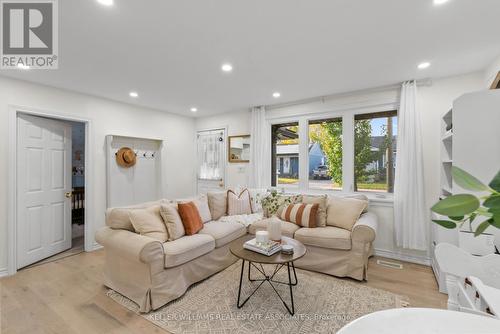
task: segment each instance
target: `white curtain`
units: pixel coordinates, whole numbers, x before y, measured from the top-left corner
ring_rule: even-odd
[[[222,178],[222,169],[224,162],[222,158],[224,147],[223,134],[219,131],[207,131],[198,133],[198,175],[199,179],[210,180],[218,180]]]
[[[398,117],[397,157],[394,190],[394,209],[395,235],[397,246],[410,249],[421,250],[427,250],[427,227],[429,223],[429,219],[425,205],[423,166],[422,140],[420,115],[417,109],[417,89],[415,80],[402,84]]]
[[[251,111],[251,142],[250,149],[251,151],[250,166],[249,186],[252,188],[265,188],[270,187],[271,181],[271,128],[269,123],[266,119],[266,112],[264,107],[254,107]]]

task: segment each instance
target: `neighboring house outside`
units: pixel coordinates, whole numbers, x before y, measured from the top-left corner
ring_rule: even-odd
[[[380,154],[377,160],[375,160],[367,165],[366,170],[369,171],[379,173],[384,171],[387,163],[387,154]],[[378,152],[384,147],[385,136],[375,136],[371,138],[371,152]],[[393,154],[392,158],[393,162],[393,167],[395,170],[396,157],[397,143],[396,136],[394,136],[393,141]]]
[[[284,178],[288,177],[297,178],[298,176],[299,160],[299,149],[298,144],[280,145],[279,143],[276,147],[276,165],[278,176]],[[311,175],[316,168],[327,163],[327,158],[321,148],[320,143],[314,142],[309,144],[309,175]],[[367,165],[366,170],[373,172],[380,173],[384,171],[387,162],[387,158],[386,154],[381,154],[378,159],[371,162]],[[371,152],[377,152],[381,150],[384,145],[385,136],[375,136],[371,138]],[[395,135],[393,142],[393,168],[395,168],[397,143]]]
[[[298,164],[299,148],[297,144],[285,145],[278,145],[276,147],[276,160],[277,158],[276,167],[280,177],[298,177]],[[313,171],[318,168],[318,166],[326,164],[326,158],[319,144],[315,142],[309,145],[309,174],[311,175]]]
[[[299,162],[298,164],[299,149],[298,144],[282,145],[278,144],[276,147],[276,160],[277,158],[276,166],[278,174],[278,177],[285,178],[298,178]]]

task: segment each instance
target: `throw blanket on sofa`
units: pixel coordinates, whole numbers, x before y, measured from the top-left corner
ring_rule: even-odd
[[[228,216],[224,216],[219,219],[219,221],[224,222],[236,222],[241,224],[247,227],[253,223],[263,219],[263,214],[261,213],[256,213],[252,214],[238,215]]]

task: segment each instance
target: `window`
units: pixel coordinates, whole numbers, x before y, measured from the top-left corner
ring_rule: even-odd
[[[272,185],[282,187],[298,186],[299,178],[299,145],[298,122],[293,123],[281,124],[272,126],[272,180]]]
[[[309,135],[308,158],[309,167],[308,171],[309,175],[309,188],[313,189],[338,190],[342,190],[342,170],[343,164],[342,157],[343,153],[342,142],[342,118],[335,118],[331,119],[309,121]]]
[[[355,115],[354,130],[354,191],[358,191],[393,192],[396,157],[397,117],[397,111]]]

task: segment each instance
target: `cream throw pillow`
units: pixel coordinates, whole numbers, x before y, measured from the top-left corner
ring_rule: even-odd
[[[136,232],[142,235],[147,236],[159,240],[163,242],[167,241],[168,237],[167,230],[165,225],[160,215],[160,205],[159,205],[144,209],[139,209],[131,210],[129,214],[130,219],[134,228]]]
[[[316,226],[319,227],[325,227],[326,225],[326,218],[327,200],[327,196],[325,195],[316,196],[310,195],[303,195],[302,198],[302,203],[307,204],[318,204],[318,210],[316,216]]]
[[[186,203],[193,202],[198,210],[199,213],[203,223],[204,223],[208,222],[212,220],[212,218],[208,202],[208,197],[205,195],[201,195],[199,196],[191,199],[179,200],[178,203]]]
[[[178,212],[177,205],[175,204],[171,204],[169,205],[161,205],[160,212],[161,217],[162,217],[166,227],[168,234],[168,241],[173,241],[185,235],[185,230],[180,216]]]
[[[326,224],[330,226],[334,226],[348,230],[352,230],[353,226],[359,218],[365,208],[366,208],[369,202],[352,198],[346,198],[331,196],[328,201],[327,212],[327,217]]]
[[[234,192],[232,190],[228,190],[227,195],[227,205],[228,215],[231,216],[235,215],[252,214],[252,211],[250,195],[248,189],[245,189],[238,194],[238,195]]]
[[[208,203],[211,215],[213,220],[217,220],[221,218],[222,216],[226,215],[227,209],[227,193],[226,191],[220,192],[209,192],[207,195],[208,199]]]

